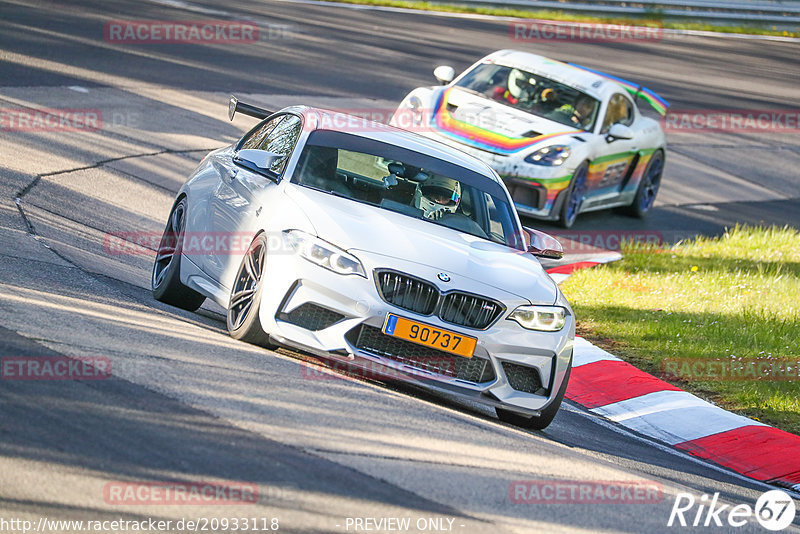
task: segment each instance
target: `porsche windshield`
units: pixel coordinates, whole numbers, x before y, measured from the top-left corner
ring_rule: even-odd
[[[477,66],[460,79],[455,85],[517,109],[566,125],[588,131],[593,129],[600,105],[598,100],[574,88],[539,75],[511,67],[489,63],[485,63]]]
[[[457,230],[475,236],[511,246],[515,246],[519,232],[504,190],[498,183],[483,175],[446,161],[396,146],[366,138],[334,131],[318,130],[310,135],[298,162],[292,181],[302,185]]]

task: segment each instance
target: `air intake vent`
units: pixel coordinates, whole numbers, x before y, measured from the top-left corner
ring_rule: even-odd
[[[477,356],[466,358],[454,355],[390,336],[385,334],[378,328],[366,325],[361,325],[347,334],[348,340],[361,350],[419,369],[445,376],[475,383],[482,383],[491,381],[495,379],[494,369],[488,360]]]
[[[304,303],[290,312],[282,312],[278,314],[277,318],[281,320],[312,331],[316,331],[325,329],[344,318],[344,315],[311,303]]]
[[[381,297],[387,302],[401,308],[423,315],[431,315],[435,310],[439,296],[439,292],[435,286],[427,282],[402,274],[390,271],[377,271],[376,279]]]
[[[459,292],[455,292],[444,295],[439,313],[439,317],[446,322],[477,329],[484,329],[494,322],[503,311],[502,306],[495,302],[481,297]]]
[[[547,395],[548,391],[543,386],[537,369],[532,367],[525,366],[509,362],[502,362],[502,367],[510,386],[515,390],[532,394],[541,395]]]

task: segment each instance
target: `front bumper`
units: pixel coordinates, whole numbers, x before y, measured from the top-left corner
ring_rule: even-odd
[[[271,255],[267,261],[260,313],[263,328],[278,343],[330,359],[335,359],[366,370],[369,374],[411,382],[433,390],[445,391],[489,406],[502,407],[527,415],[537,415],[555,399],[571,361],[575,324],[571,309],[564,327],[560,332],[539,332],[526,330],[506,318],[516,307],[530,302],[490,286],[456,276],[448,284],[438,283],[436,269],[374,254],[353,252],[362,261],[368,278],[354,275],[342,276],[315,265],[294,254]],[[462,290],[501,302],[506,307],[501,316],[483,331],[446,323],[434,315],[420,315],[385,302],[380,296],[374,278],[374,270],[388,268],[428,281],[441,291]],[[385,349],[377,350],[367,343],[359,342],[361,329],[367,329],[373,337],[382,326],[388,312],[436,327],[477,338],[477,344],[471,365],[486,362],[485,372],[471,372],[455,376],[428,365],[420,365],[409,356],[413,350],[399,356]],[[541,387],[537,389],[524,380],[531,369],[537,372]],[[465,358],[447,354],[455,360],[459,369],[464,368]],[[394,338],[377,333],[394,342]]]

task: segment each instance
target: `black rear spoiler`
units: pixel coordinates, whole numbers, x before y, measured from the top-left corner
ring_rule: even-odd
[[[273,114],[274,112],[252,105],[239,102],[237,98],[232,95],[229,100],[228,115],[231,122],[237,112],[262,120]]]

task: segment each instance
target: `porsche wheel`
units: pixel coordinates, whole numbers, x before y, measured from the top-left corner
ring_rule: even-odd
[[[260,315],[261,298],[263,290],[263,277],[266,259],[267,245],[267,240],[264,234],[259,234],[253,241],[243,258],[236,275],[229,302],[227,316],[227,327],[230,334],[233,338],[264,347],[273,348],[268,335],[261,326]]]
[[[575,171],[568,187],[564,201],[560,211],[559,220],[560,225],[565,228],[571,228],[575,221],[582,205],[588,177],[588,162],[583,162]]]
[[[562,403],[564,397],[571,372],[572,361],[571,358],[566,374],[556,397],[550,405],[541,412],[540,416],[534,417],[524,416],[514,412],[496,407],[496,412],[499,420],[522,428],[534,430],[543,430],[553,421]]]
[[[630,215],[640,218],[644,217],[652,207],[659,189],[664,166],[664,155],[662,151],[658,150],[652,156],[646,168],[633,201],[631,205],[627,207],[626,212]]]
[[[184,285],[180,280],[180,269],[187,205],[187,200],[185,196],[174,206],[169,218],[158,248],[151,279],[151,286],[154,298],[162,302],[190,311],[196,311],[205,300],[205,296]]]

